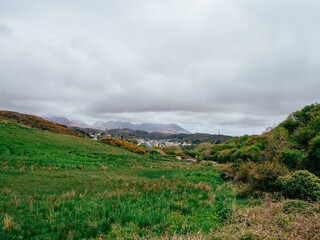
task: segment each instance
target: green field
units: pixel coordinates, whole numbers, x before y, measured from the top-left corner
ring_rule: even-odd
[[[1,190],[0,205],[1,239],[108,239],[113,238],[123,239],[156,238],[178,236],[189,236],[195,234],[204,234],[215,231],[222,226],[230,214],[232,206],[246,204],[245,200],[236,200],[235,196],[222,179],[219,172],[212,167],[193,164],[162,157],[136,154],[95,141],[33,129],[17,123],[0,120],[0,186]]]
[[[242,183],[235,181],[228,182],[222,179],[222,173],[217,169],[228,169],[228,165],[209,166],[201,164],[188,163],[170,158],[151,155],[140,155],[96,141],[34,129],[18,123],[0,120],[0,239],[189,239],[316,239],[320,234],[320,203],[285,199],[282,194],[254,190],[251,183]]]

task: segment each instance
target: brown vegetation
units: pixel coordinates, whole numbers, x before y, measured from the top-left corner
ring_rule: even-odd
[[[82,133],[68,128],[54,123],[43,119],[34,115],[22,114],[16,112],[4,111],[0,111],[0,119],[8,120],[11,121],[15,121],[23,123],[25,125],[30,126],[30,127],[57,133],[75,136],[85,138],[89,137],[88,136]]]
[[[110,145],[124,148],[132,152],[142,154],[146,154],[146,151],[143,149],[133,144],[131,144],[121,140],[112,138],[110,137],[107,137],[100,139],[101,142],[106,143]]]

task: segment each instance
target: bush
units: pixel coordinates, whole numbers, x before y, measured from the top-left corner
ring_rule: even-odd
[[[176,156],[177,154],[175,151],[169,150],[166,152],[167,155],[172,156]]]
[[[307,127],[300,127],[302,128],[298,128],[292,135],[292,140],[298,144],[299,145],[306,149],[309,147],[309,143],[311,139],[315,137],[316,133],[311,129],[310,129]]]
[[[100,139],[101,142],[106,143],[110,145],[124,148],[132,152],[142,154],[146,154],[146,151],[143,149],[137,146],[123,141],[118,139],[115,139],[110,137],[107,137]]]
[[[315,201],[320,200],[320,179],[313,174],[309,172],[306,170],[302,170],[295,172],[292,176],[288,176],[284,178],[280,178],[278,181],[278,185],[281,185],[284,193],[287,197],[292,198],[296,198]]]
[[[160,155],[160,152],[159,152],[155,150],[151,150],[149,153],[149,154],[154,155]]]
[[[183,150],[183,154],[187,155],[193,158],[197,155],[198,155],[198,152],[195,151]]]
[[[163,150],[164,152],[168,154],[168,151],[179,152],[183,151],[182,150],[180,146],[166,146],[168,147],[164,147]]]
[[[310,171],[319,176],[320,174],[320,136],[318,137],[316,137],[312,142],[312,144],[310,149],[308,153],[308,158],[303,162],[303,166]]]
[[[139,147],[144,149],[147,150],[149,148],[144,144],[140,144]]]
[[[256,161],[260,158],[261,152],[260,148],[258,146],[254,145],[248,147],[247,146],[233,151],[234,153],[230,156],[232,160],[233,159],[241,159],[245,161],[248,160]]]
[[[250,183],[253,189],[259,189],[268,191],[272,191],[277,190],[278,186],[276,182],[279,176],[284,176],[288,174],[288,170],[285,165],[281,164],[277,162],[272,162],[268,161],[260,163],[255,163],[251,161],[247,161],[240,164],[235,175],[235,179]]]
[[[291,118],[288,118],[288,119],[281,123],[281,127],[282,126],[287,130],[290,135],[299,127],[299,122]]]
[[[291,169],[296,169],[300,167],[302,161],[306,156],[306,154],[298,150],[296,150],[284,149],[281,153],[281,162]]]

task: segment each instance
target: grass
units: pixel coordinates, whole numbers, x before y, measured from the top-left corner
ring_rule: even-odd
[[[228,210],[235,199],[234,195],[225,187],[226,183],[220,178],[220,173],[211,167],[192,164],[158,156],[140,155],[95,141],[33,129],[17,123],[1,120],[0,125],[0,188],[2,192],[0,196],[0,221],[3,225],[2,230],[2,235],[4,239],[20,238],[25,239],[65,239],[102,238],[106,239],[115,238],[127,239],[144,238],[154,238],[165,236],[184,235],[201,231],[207,233],[221,227],[228,214]]]
[[[0,239],[260,239],[268,237],[293,239],[314,238],[319,234],[318,228],[320,207],[315,203],[279,201],[272,201],[270,197],[259,195],[241,198],[242,187],[222,180],[220,172],[211,166],[189,163],[159,156],[141,155],[90,140],[33,129],[20,124],[0,120]],[[286,225],[291,222],[287,219],[294,219],[293,234],[289,234]],[[308,223],[308,230],[301,230],[300,224]],[[309,209],[307,213],[301,209]],[[275,220],[277,225],[272,228]]]

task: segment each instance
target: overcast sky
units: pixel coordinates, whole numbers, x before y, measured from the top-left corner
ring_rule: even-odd
[[[320,1],[316,0],[160,0],[100,0],[91,1],[77,0],[28,0],[0,0],[0,109],[47,116],[65,116],[72,119],[93,123],[98,120],[121,120],[135,122],[176,123],[192,132],[220,133],[231,135],[260,134],[267,128],[285,119],[288,114],[310,104],[319,101],[320,91]]]

